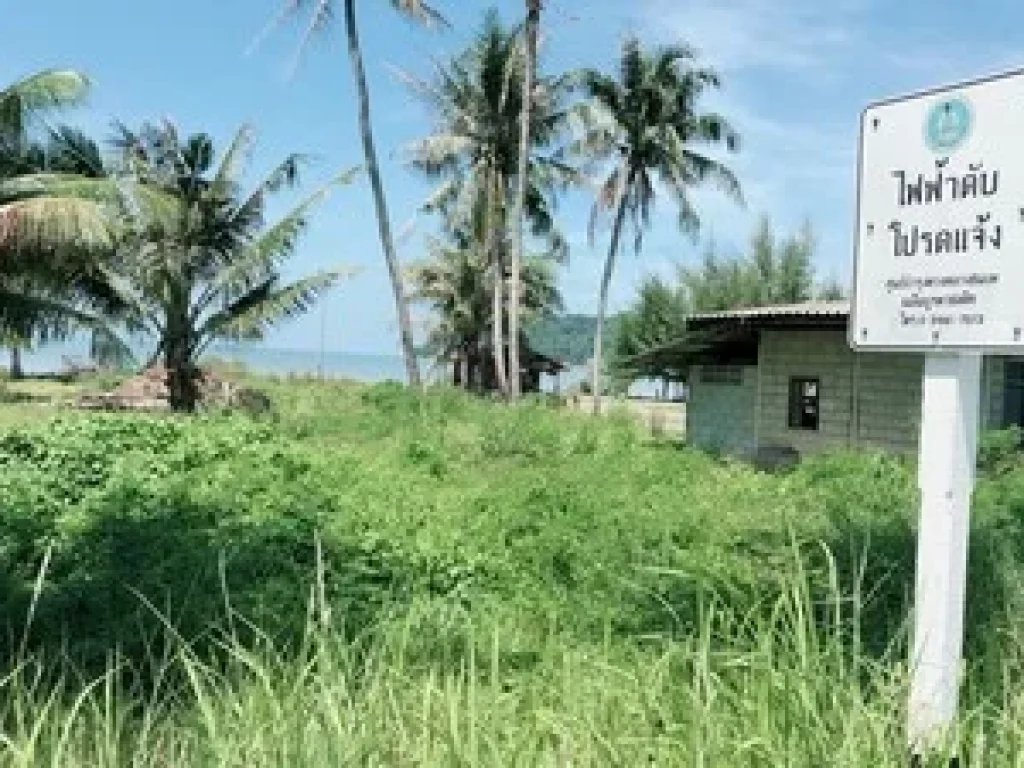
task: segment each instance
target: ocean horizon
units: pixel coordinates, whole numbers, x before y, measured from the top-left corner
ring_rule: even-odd
[[[252,343],[248,344],[223,344],[213,347],[204,357],[204,361],[221,361],[242,366],[252,373],[274,375],[321,375],[328,378],[341,378],[367,383],[378,383],[388,381],[406,382],[404,359],[400,355],[372,353],[281,348]],[[89,363],[88,348],[84,344],[63,343],[48,345],[23,353],[23,367],[27,374],[57,373],[69,360],[79,364]],[[544,392],[566,391],[589,376],[586,366],[573,366],[558,377],[542,375],[540,389]],[[446,376],[446,372],[433,358],[420,357],[421,374],[427,381],[438,382]],[[660,383],[641,380],[629,387],[631,396],[653,397],[660,389]],[[9,363],[4,349],[0,367]],[[140,365],[145,355],[139,350]]]
[[[361,381],[376,382],[391,380],[402,381],[406,378],[404,360],[399,354],[380,354],[340,351],[326,351],[282,348],[252,344],[217,345],[202,357],[204,361],[222,361],[243,366],[254,373],[273,374],[322,374],[326,376],[349,378]],[[24,371],[31,374],[43,374],[56,372],[64,368],[66,363],[87,364],[89,360],[87,347],[79,344],[52,344],[22,353]],[[421,370],[425,373],[436,368],[435,360],[428,358],[420,358]],[[137,356],[140,365],[145,358],[146,354],[139,349]],[[0,359],[0,365],[8,365],[6,356]]]
[[[214,346],[202,359],[206,361],[220,361],[243,366],[248,371],[259,374],[282,375],[322,375],[329,378],[341,378],[368,383],[378,383],[388,381],[406,382],[405,360],[398,354],[389,354],[280,348],[255,344],[222,345]],[[48,345],[22,353],[22,360],[25,373],[40,375],[57,372],[64,368],[66,363],[87,364],[89,359],[87,346],[64,343]],[[446,373],[432,357],[420,357],[421,374],[427,381],[440,381]],[[573,369],[562,374],[560,385],[564,388],[584,377]],[[542,376],[543,391],[552,391],[557,387],[554,377]],[[6,354],[0,360],[0,365],[8,365]],[[139,350],[140,365],[145,355]]]

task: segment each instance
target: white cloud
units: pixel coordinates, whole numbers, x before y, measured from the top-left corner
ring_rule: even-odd
[[[746,248],[759,215],[768,214],[781,234],[794,230],[807,217],[818,236],[818,270],[822,277],[850,278],[858,116],[861,108],[873,98],[1006,68],[1015,59],[1003,45],[966,46],[954,57],[940,44],[949,30],[940,27],[897,31],[885,26],[891,9],[881,0],[636,0],[643,19],[638,30],[643,38],[660,42],[684,40],[698,47],[703,59],[723,73],[726,88],[709,96],[703,107],[726,114],[744,138],[742,153],[724,159],[740,179],[748,206],[743,210],[714,190],[696,189],[693,197],[702,219],[704,237],[713,236],[718,246],[733,253]],[[692,263],[701,252],[676,232],[671,204],[660,205],[641,261],[622,256],[613,282],[612,305],[628,303],[643,275],[651,271],[670,273],[674,263]],[[565,286],[569,301],[596,295],[598,268],[571,266]]]
[[[709,99],[706,105],[728,116],[743,137],[743,152],[727,160],[743,184],[747,206],[744,211],[711,191],[699,190],[695,195],[706,229],[724,249],[744,249],[759,215],[769,214],[780,231],[792,230],[809,217],[819,234],[821,272],[846,275],[848,223],[853,202],[857,104],[844,104],[843,89],[837,86],[845,79],[862,77],[863,71],[854,64],[876,45],[868,32],[867,0],[788,0],[784,3],[767,0],[646,0],[648,32],[657,39],[685,38],[699,47],[705,59],[725,74],[727,88]]]
[[[863,8],[862,0],[835,0],[823,3],[818,0],[788,0],[783,7],[775,0],[647,0],[647,16],[649,31],[656,37],[670,36],[687,40],[698,47],[708,61],[724,72],[763,68],[824,74],[819,65],[841,49],[850,47],[855,41],[849,30],[854,27]]]

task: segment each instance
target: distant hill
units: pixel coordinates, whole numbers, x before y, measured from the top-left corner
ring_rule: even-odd
[[[592,357],[596,321],[595,317],[587,315],[569,314],[548,319],[540,320],[530,325],[526,330],[530,342],[538,352],[564,361],[574,365],[580,365],[587,362]],[[614,327],[612,318],[606,328]]]
[[[596,319],[593,315],[567,314],[533,322],[525,330],[532,347],[535,351],[573,365],[582,365],[592,358]],[[608,317],[605,328],[606,346],[611,343],[616,328],[617,316]],[[421,355],[429,355],[429,351],[424,345],[417,349]]]

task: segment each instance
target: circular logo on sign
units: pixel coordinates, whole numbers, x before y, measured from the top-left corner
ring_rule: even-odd
[[[936,153],[949,153],[961,146],[970,135],[973,120],[969,104],[961,97],[952,97],[935,103],[929,110],[925,125],[925,136],[928,147]]]

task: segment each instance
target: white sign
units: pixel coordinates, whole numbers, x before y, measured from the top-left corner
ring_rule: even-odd
[[[1013,351],[1024,347],[1024,74],[1017,72],[873,104],[863,112],[861,120],[854,296],[849,342],[858,349]]]

